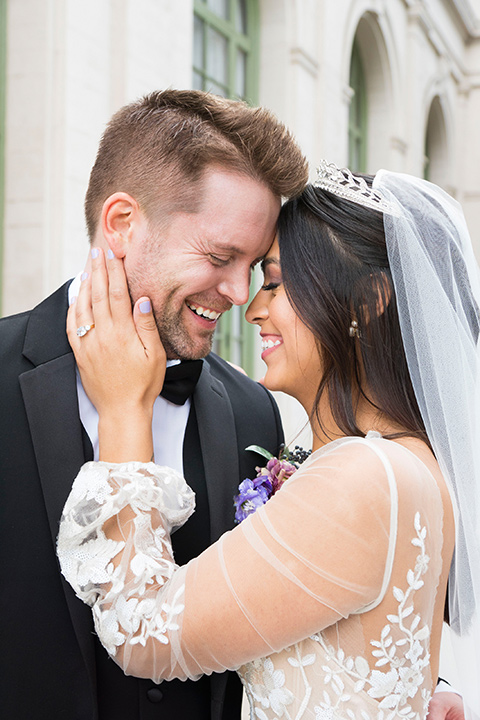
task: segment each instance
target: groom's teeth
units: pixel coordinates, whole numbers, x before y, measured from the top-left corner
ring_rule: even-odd
[[[192,305],[187,303],[188,307],[199,316],[203,317],[210,320],[216,320],[220,317],[221,313],[198,306]]]

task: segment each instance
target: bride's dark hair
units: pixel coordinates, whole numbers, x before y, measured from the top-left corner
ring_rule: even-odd
[[[357,426],[355,408],[359,392],[381,413],[387,416],[401,430],[387,437],[416,436],[430,445],[413,390],[402,342],[396,299],[387,256],[382,213],[344,200],[309,184],[300,196],[286,203],[281,210],[278,228],[282,276],[286,292],[297,314],[315,336],[323,368],[314,410],[321,428],[325,431],[318,409],[321,396],[326,392],[335,422],[346,435],[360,436],[365,433]],[[350,337],[349,330],[352,320],[358,321],[359,337]],[[373,178],[363,175],[370,186]]]

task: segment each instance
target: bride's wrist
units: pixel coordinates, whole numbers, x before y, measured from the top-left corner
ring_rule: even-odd
[[[99,444],[99,460],[107,462],[118,463],[134,461],[146,462],[153,461],[152,412],[137,408],[135,409],[123,409],[122,413],[110,412],[100,414],[98,430]]]

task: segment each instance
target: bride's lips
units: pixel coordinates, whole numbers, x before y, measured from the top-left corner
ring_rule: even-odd
[[[261,356],[263,360],[269,355],[274,352],[277,348],[283,344],[283,340],[282,336],[274,334],[261,334],[262,342],[262,351]]]

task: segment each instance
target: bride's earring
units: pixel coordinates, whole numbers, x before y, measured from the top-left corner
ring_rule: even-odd
[[[360,336],[360,331],[358,326],[358,322],[356,320],[352,320],[350,325],[349,328],[349,334],[351,338],[355,337],[359,338]]]

